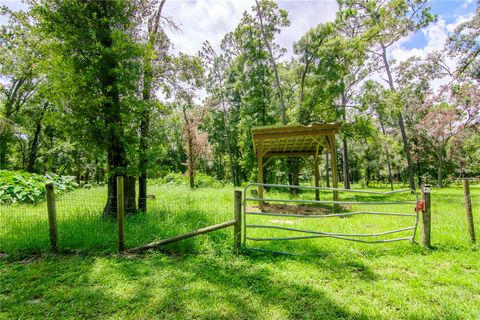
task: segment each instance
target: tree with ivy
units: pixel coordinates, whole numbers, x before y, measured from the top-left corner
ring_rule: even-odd
[[[106,153],[108,168],[108,193],[109,199],[104,210],[104,216],[114,216],[116,211],[116,176],[125,176],[125,196],[127,200],[126,211],[136,212],[135,194],[136,170],[131,151],[137,142],[134,133],[139,102],[136,93],[139,76],[139,60],[141,49],[135,39],[138,19],[141,7],[139,2],[95,1],[80,2],[71,0],[64,1],[56,0],[49,0],[35,3],[32,8],[32,13],[38,21],[42,35],[51,42],[50,59],[51,63],[49,76],[54,82],[55,98],[63,113],[67,114],[66,123],[71,129],[70,133],[80,141]]]

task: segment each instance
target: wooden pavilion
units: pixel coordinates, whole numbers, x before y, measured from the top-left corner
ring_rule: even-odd
[[[315,186],[319,188],[319,165],[318,156],[325,150],[329,150],[331,157],[331,168],[333,189],[338,187],[338,176],[336,159],[335,136],[342,123],[324,123],[322,124],[313,124],[306,126],[302,125],[276,126],[257,127],[252,129],[252,134],[254,145],[254,152],[257,158],[258,164],[258,183],[263,183],[263,166],[274,157],[299,157],[314,156],[314,166]],[[263,200],[263,186],[258,186],[258,197]],[[334,191],[334,200],[338,200],[338,193]],[[316,190],[316,199],[319,200],[319,190]]]

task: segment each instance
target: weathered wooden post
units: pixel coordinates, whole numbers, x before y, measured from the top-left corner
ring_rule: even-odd
[[[118,237],[118,248],[119,252],[123,252],[124,250],[124,177],[122,176],[117,176],[117,215]]]
[[[471,200],[469,184],[469,180],[467,179],[463,179],[464,199],[465,203],[466,217],[469,236],[472,243],[475,243],[476,241],[474,228],[473,215],[472,205]]]
[[[54,186],[53,182],[45,184],[48,215],[49,231],[51,248],[52,252],[57,250],[58,237],[56,218],[56,208],[55,201]]]
[[[422,245],[426,248],[431,248],[431,243],[430,239],[431,233],[431,206],[430,189],[431,189],[430,185],[425,185],[422,189],[422,200],[423,204],[422,215]]]
[[[318,188],[319,188],[320,173],[319,170],[319,163],[318,154],[316,154],[314,161],[314,171],[315,187]],[[319,189],[315,189],[315,200],[318,201],[320,200],[320,191]]]
[[[258,172],[258,183],[260,184],[258,187],[258,198],[261,199],[258,203],[258,206],[261,212],[262,210],[263,212],[264,204],[263,200],[264,196],[264,191],[263,182],[264,184],[263,175],[263,165],[264,167],[263,160],[263,142],[264,141],[260,140],[259,145],[257,152]]]
[[[237,252],[240,249],[241,245],[241,236],[242,217],[241,213],[242,201],[242,192],[240,191],[234,191],[234,218],[235,222],[234,227],[234,248]]]
[[[333,201],[335,202],[339,201],[338,186],[338,174],[337,169],[336,154],[335,137],[332,133],[328,138],[329,140],[331,156],[331,166],[332,184],[334,189],[333,194]],[[335,203],[334,206],[334,212],[339,212],[341,208],[339,204]]]

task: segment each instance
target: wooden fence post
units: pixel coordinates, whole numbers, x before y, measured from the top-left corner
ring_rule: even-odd
[[[241,211],[242,213],[241,207],[242,209],[242,191],[234,191],[234,218],[235,222],[234,227],[234,249],[238,251],[240,249],[241,245],[242,233],[241,235],[242,218]]]
[[[117,176],[117,181],[116,179],[117,187],[117,215],[118,237],[118,248],[119,252],[123,252],[124,250],[124,177],[122,176]]]
[[[52,252],[57,250],[58,237],[56,218],[56,208],[55,201],[54,186],[53,182],[45,184],[48,215],[49,231],[51,248]]]
[[[473,217],[473,213],[471,199],[469,184],[469,180],[467,179],[463,179],[464,199],[465,203],[466,217],[469,236],[472,243],[475,243],[476,241],[474,227]]]
[[[422,218],[422,245],[426,248],[431,248],[431,206],[430,189],[431,189],[430,185],[425,185],[422,189],[422,199],[423,203]]]

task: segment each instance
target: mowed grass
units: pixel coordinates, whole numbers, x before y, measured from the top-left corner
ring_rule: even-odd
[[[140,255],[115,255],[115,223],[97,218],[104,203],[104,189],[86,190],[60,197],[57,208],[73,207],[59,214],[60,249],[65,251],[58,254],[48,254],[48,235],[40,223],[33,229],[37,234],[25,231],[30,240],[9,248],[13,254],[4,254],[0,261],[0,318],[123,319],[345,319],[480,319],[480,261],[479,246],[470,244],[468,240],[461,187],[432,190],[432,250],[427,250],[407,241],[383,244],[366,244],[325,238],[287,242],[247,242],[247,247],[259,246],[265,249],[293,253],[289,255],[244,250],[238,255],[232,252],[232,233],[229,228]],[[125,238],[129,247],[213,223],[221,222],[233,218],[233,188],[191,190],[181,187],[153,186],[149,191],[157,197],[150,201],[151,210],[146,214],[127,217]],[[321,231],[366,233],[383,231],[410,225],[412,220],[393,219],[377,216],[355,216],[350,218],[306,219],[293,222],[293,226]],[[369,205],[364,210],[414,213],[412,205],[391,206]],[[291,219],[249,216],[246,222],[285,226]],[[471,186],[477,232],[480,227],[480,186]],[[275,238],[283,233],[279,230],[251,229],[247,234]],[[82,195],[100,208],[86,213],[79,201]],[[378,201],[411,200],[410,194],[374,198]],[[304,192],[299,197],[312,200],[312,193]],[[272,190],[270,196],[291,197]],[[356,195],[355,200],[368,200],[368,195]],[[44,241],[34,249],[27,249],[37,241]],[[326,193],[321,195],[323,200],[332,196]],[[345,210],[358,211],[356,205]],[[341,199],[353,199],[345,194]],[[37,222],[36,213],[29,209]]]

